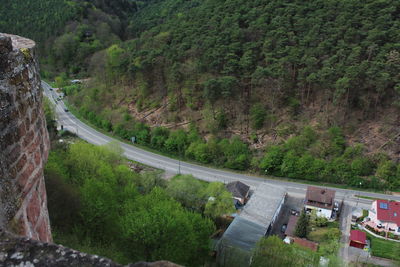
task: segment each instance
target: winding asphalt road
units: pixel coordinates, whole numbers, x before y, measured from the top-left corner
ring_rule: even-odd
[[[56,111],[58,118],[58,124],[63,126],[67,130],[76,134],[81,138],[95,145],[103,145],[112,141],[118,143],[124,151],[124,155],[129,159],[157,168],[164,170],[168,173],[175,174],[179,172],[183,174],[191,174],[199,179],[207,181],[218,181],[226,183],[238,180],[247,184],[254,188],[259,184],[263,182],[276,186],[283,187],[291,194],[295,194],[304,196],[308,185],[299,183],[240,174],[224,170],[220,170],[180,161],[147,151],[133,145],[129,145],[101,133],[82,122],[69,112],[65,112],[65,104],[61,101],[54,101],[60,96],[53,90],[51,90],[51,86],[42,81],[42,86],[44,90],[44,94],[56,105]],[[362,195],[371,197],[388,199],[400,201],[400,196],[389,195],[367,192],[363,192],[352,190],[333,188],[336,192],[336,198],[348,202],[370,204],[372,200],[364,199],[358,199],[354,195]]]

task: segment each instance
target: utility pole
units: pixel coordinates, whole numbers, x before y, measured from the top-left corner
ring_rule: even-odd
[[[179,152],[178,161],[178,173],[180,176],[181,172],[181,147],[182,146],[178,145],[178,154]]]
[[[357,199],[356,206],[358,206],[359,198],[360,198],[361,190],[357,195]],[[362,182],[359,182],[360,188],[361,189]]]

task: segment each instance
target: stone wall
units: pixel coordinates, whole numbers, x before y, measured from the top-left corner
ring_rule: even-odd
[[[35,43],[28,39],[13,35],[0,34],[0,227],[4,227],[17,234],[46,242],[52,241],[47,207],[46,194],[43,173],[44,164],[47,159],[49,147],[49,141],[44,114],[42,107],[42,92],[40,86],[40,81],[37,58],[35,53]]]
[[[84,266],[109,267],[123,267],[122,265],[114,262],[110,259],[77,251],[63,246],[50,243],[44,243],[26,238],[22,237],[17,237],[12,234],[0,229],[0,266],[29,266],[33,267],[37,266],[44,267],[48,266],[67,267],[73,266],[80,267]],[[182,266],[166,261],[159,261],[157,262],[138,262],[125,265],[127,267],[180,267]]]

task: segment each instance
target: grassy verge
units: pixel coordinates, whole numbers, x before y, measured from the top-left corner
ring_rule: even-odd
[[[371,254],[374,256],[391,259],[396,261],[400,261],[400,243],[398,242],[391,241],[378,238],[375,237],[367,233],[367,237],[371,242]]]
[[[308,236],[308,239],[312,241],[320,243],[324,243],[328,241],[327,235],[331,232],[336,231],[331,229],[339,229],[339,225],[338,222],[334,221],[335,222],[328,222],[327,226],[323,227],[316,227],[315,230],[310,232]]]
[[[367,196],[359,195],[355,195],[355,197],[366,199],[373,200],[383,200],[380,198],[376,198]]]
[[[327,226],[323,227],[315,227],[314,231],[312,231],[308,234],[307,239],[318,243],[319,245],[318,251],[321,255],[326,256],[332,255],[336,254],[338,249],[339,249],[339,245],[338,241],[340,237],[340,233],[339,226],[338,222],[334,221],[335,222],[328,222]]]
[[[304,184],[320,186],[354,190],[360,191],[379,193],[384,193],[384,191],[363,189],[361,190],[359,188],[341,184],[335,184],[323,182],[318,182],[300,179],[295,179],[284,177],[278,177],[266,175],[259,173],[252,173],[248,172],[222,168],[218,166],[210,165],[205,164],[186,159],[180,159],[178,155],[168,153],[158,150],[151,148],[147,146],[135,143],[134,146],[153,153],[171,158],[176,160],[180,160],[188,163],[199,165],[199,166],[210,167],[220,170],[234,173],[238,173],[254,177],[255,178],[261,178],[273,180],[291,182],[300,184]],[[100,128],[89,121],[82,116],[80,114],[74,106],[68,103],[67,99],[63,99],[64,103],[69,109],[69,110],[73,115],[86,124],[100,132],[119,141],[127,144],[132,145],[132,143],[103,129]]]

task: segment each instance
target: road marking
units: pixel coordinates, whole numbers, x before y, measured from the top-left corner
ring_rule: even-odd
[[[124,155],[128,158],[150,166],[168,171],[174,173],[178,173],[179,163],[182,174],[190,174],[202,180],[227,182],[239,180],[249,184],[253,188],[262,182],[265,182],[274,185],[284,187],[289,191],[305,191],[308,185],[294,182],[278,180],[240,174],[232,172],[214,169],[181,161],[173,159],[147,151],[137,147],[123,143],[119,141],[101,133],[85,124],[79,120],[72,114],[64,111],[65,104],[60,100],[56,106],[56,111],[60,117],[62,122],[65,122],[69,130],[76,133],[81,138],[91,143],[98,145],[106,144],[112,141],[116,141],[124,151]],[[360,191],[328,187],[336,191],[338,197],[349,199],[351,195],[360,194]],[[400,200],[400,196],[392,196],[376,193],[362,192],[362,194],[371,197]],[[50,86],[46,83],[42,81],[44,91],[47,96],[51,95]],[[72,123],[70,127],[69,123]]]

